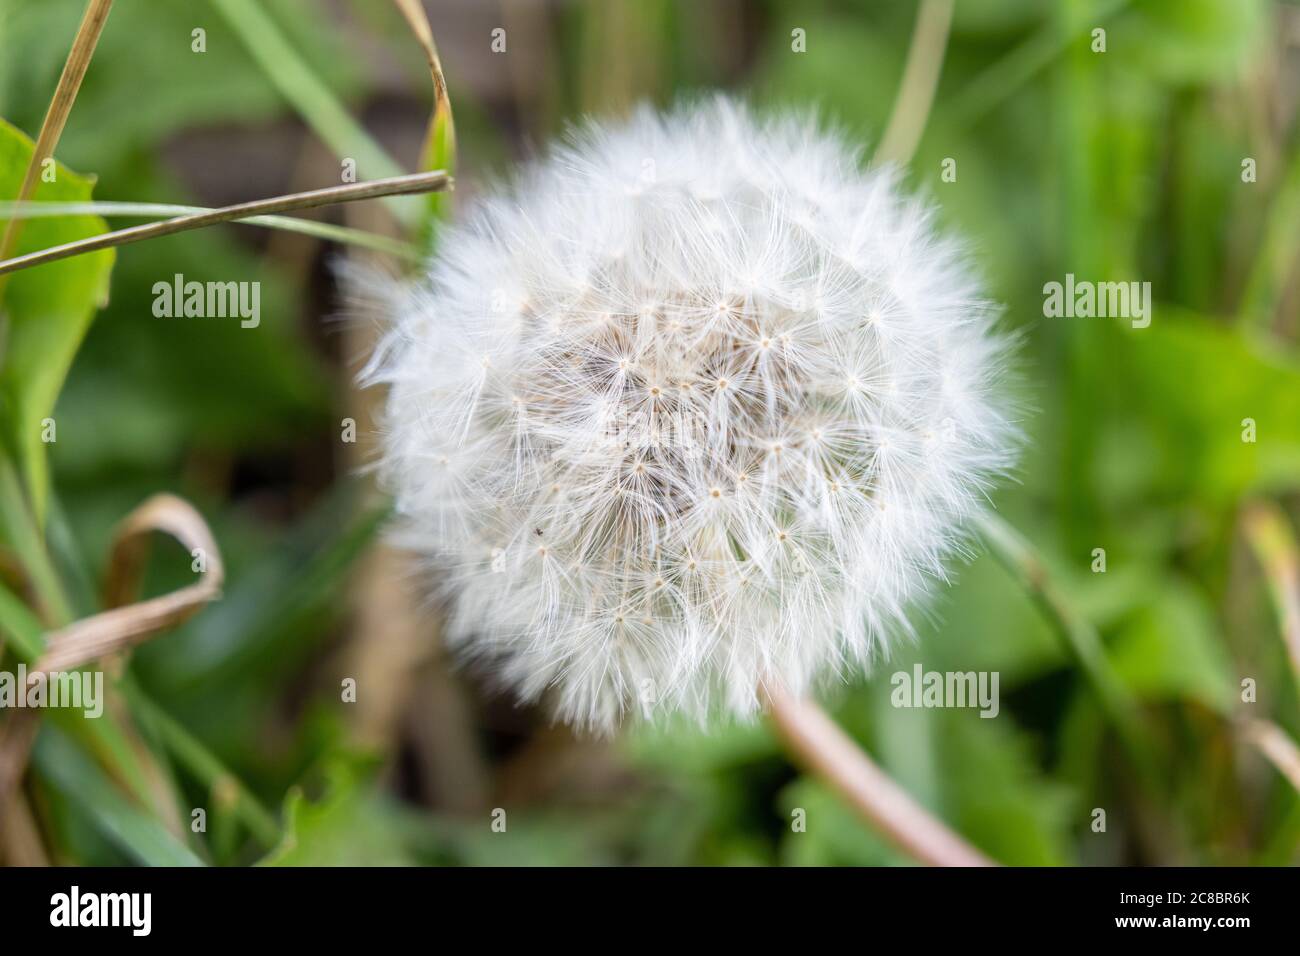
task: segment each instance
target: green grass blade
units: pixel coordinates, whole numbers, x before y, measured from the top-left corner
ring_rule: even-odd
[[[1072,42],[1080,40],[1080,36],[1060,29],[1054,16],[1039,31],[971,80],[947,105],[947,112],[956,119],[957,128],[968,128],[1009,97],[1055,59]],[[1095,25],[1099,25],[1128,7],[1133,0],[1108,0],[1092,13],[1091,20]]]
[[[356,159],[359,179],[374,179],[400,176],[405,171],[364,129],[340,103],[289,42],[279,27],[256,0],[211,0],[213,4],[280,92],[337,156]],[[419,221],[419,202],[391,198],[386,201],[403,224],[410,226]]]
[[[124,796],[101,769],[90,760],[61,732],[47,724],[38,740],[33,753],[33,761],[43,777],[70,801],[84,810],[99,830],[125,853],[144,865],[167,866],[203,866],[204,862],[152,816]]]
[[[15,595],[7,588],[0,584],[0,635],[13,646],[21,659],[31,661],[38,658],[44,647],[41,624],[32,611]]]

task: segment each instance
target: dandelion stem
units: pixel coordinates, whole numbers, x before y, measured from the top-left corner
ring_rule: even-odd
[[[105,233],[0,262],[0,275],[64,258],[112,247],[204,227],[221,222],[242,220],[255,216],[373,198],[444,190],[450,187],[452,180],[444,171],[438,170],[384,179],[343,185],[252,201]]]
[[[858,812],[897,847],[923,864],[935,866],[976,867],[997,865],[927,811],[882,771],[830,717],[813,702],[798,700],[778,685],[768,684],[762,689],[773,723],[796,757],[823,777]]]

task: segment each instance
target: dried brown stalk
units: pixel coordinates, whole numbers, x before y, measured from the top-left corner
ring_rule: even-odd
[[[112,0],[91,0],[88,4],[38,135],[17,199],[22,202],[31,195],[43,161],[52,157],[95,49],[112,4]],[[6,259],[16,240],[22,220],[10,219],[0,240],[0,260]]]
[[[365,182],[348,184],[247,202],[105,233],[0,262],[0,275],[72,256],[204,227],[218,223],[245,219],[255,216],[373,198],[441,191],[452,187],[451,177],[441,170],[426,172]]]
[[[129,648],[160,631],[182,623],[210,601],[220,596],[224,570],[218,548],[203,518],[191,505],[176,496],[163,494],[149,499],[125,519],[117,531],[109,561],[104,603],[111,609],[83,619],[46,636],[46,651],[33,667],[33,672],[70,670]],[[122,606],[138,585],[151,532],[169,533],[207,567],[197,583],[152,599]]]
[[[32,867],[50,866],[50,861],[41,840],[27,800],[19,794],[8,806],[0,820],[0,864],[9,866]]]
[[[160,494],[151,498],[126,517],[116,532],[111,550],[104,600],[109,609],[46,635],[46,649],[29,672],[29,681],[47,672],[72,670],[136,646],[153,635],[185,621],[221,593],[224,571],[219,549],[203,517],[188,503],[174,495]],[[198,582],[156,598],[120,607],[138,587],[149,537],[155,531],[174,536],[197,561],[202,559],[203,574]],[[39,722],[38,711],[20,710],[7,722],[0,737],[0,817],[4,814],[25,767]]]
[[[422,4],[417,0],[393,0],[410,26],[425,55],[429,67],[434,90],[434,108],[421,152],[421,157],[431,157],[440,132],[444,131],[446,145],[444,161],[449,162],[454,153],[454,126],[448,90],[430,24]]]

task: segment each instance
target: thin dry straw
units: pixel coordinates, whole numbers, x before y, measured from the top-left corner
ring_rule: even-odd
[[[453,179],[442,170],[426,172],[366,182],[343,185],[248,202],[114,231],[46,249],[0,262],[0,275],[82,254],[204,227],[218,223],[245,219],[255,216],[311,208],[338,203],[390,196],[442,191],[451,187]]]
[[[17,218],[39,218],[77,216],[130,217],[156,220],[211,211],[210,207],[162,203],[142,203],[126,201],[48,202],[11,202],[0,202],[0,219]],[[293,232],[322,240],[357,246],[412,260],[418,260],[423,254],[415,245],[377,233],[310,219],[287,216],[258,216],[240,220],[241,224]]]
[[[113,0],[91,0],[88,4],[41,127],[16,200],[23,201],[30,196],[43,160],[52,157],[95,49]],[[19,220],[10,220],[6,225],[0,244],[0,261],[7,257],[22,225]]]

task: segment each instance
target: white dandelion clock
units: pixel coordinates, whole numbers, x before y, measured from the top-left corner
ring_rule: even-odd
[[[804,117],[759,122],[738,106],[719,101],[662,116],[645,110],[620,126],[589,125],[458,226],[445,230],[428,278],[392,298],[391,328],[367,370],[367,380],[388,385],[382,473],[396,501],[403,542],[434,564],[449,607],[448,639],[464,654],[487,659],[525,699],[551,695],[562,718],[605,729],[629,715],[670,711],[753,713],[764,681],[778,680],[793,694],[866,666],[907,624],[907,611],[937,578],[993,478],[1011,462],[1014,431],[1000,381],[1008,347],[994,329],[996,313],[952,241],[937,234],[926,206],[901,195],[889,170],[862,170],[857,153]]]

